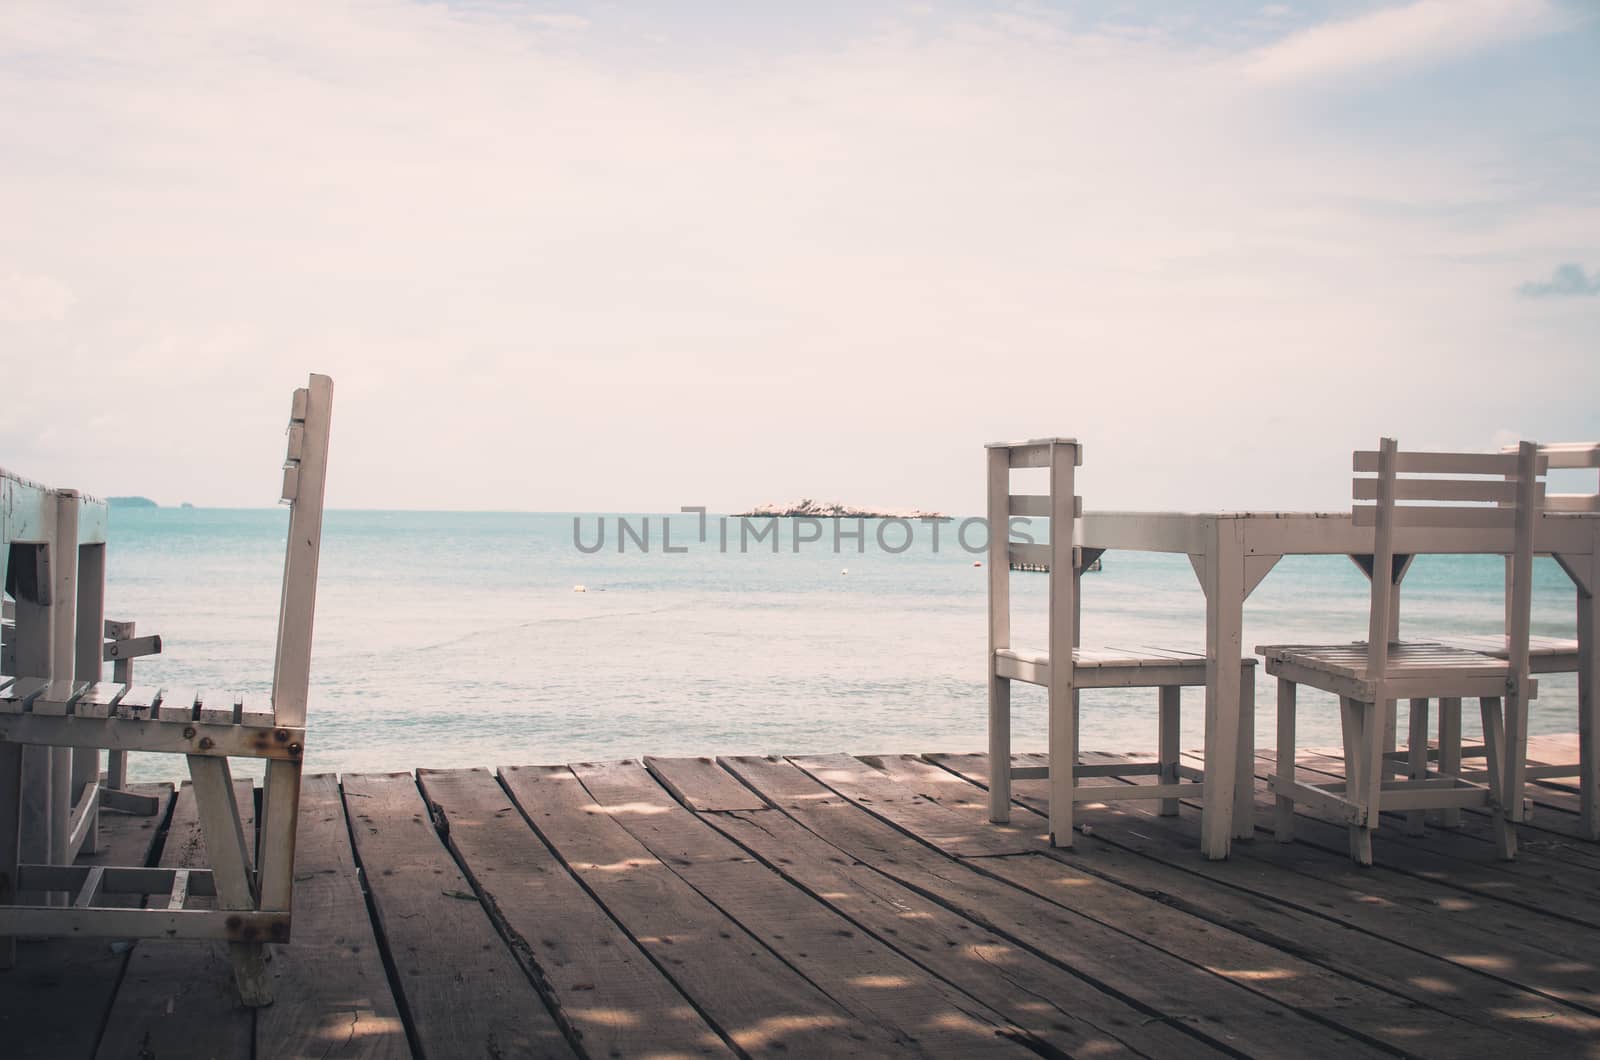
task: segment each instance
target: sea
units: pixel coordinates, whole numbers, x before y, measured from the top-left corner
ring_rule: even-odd
[[[871,753],[984,750],[986,743],[986,575],[982,528],[959,525],[888,521],[751,524],[716,516],[346,510],[326,514],[316,613],[306,763],[314,771],[357,772],[590,761],[656,755]],[[137,683],[267,696],[270,686],[288,510],[118,508],[112,513],[106,615],[162,636],[163,652],[135,663]],[[1083,582],[1083,644],[1204,649],[1204,598],[1186,556],[1111,551]],[[1368,582],[1345,557],[1287,557],[1246,602],[1244,644],[1347,641],[1365,638]],[[1410,637],[1499,632],[1503,619],[1503,561],[1495,557],[1418,557],[1404,584],[1402,631]],[[1083,692],[1080,745],[1087,750],[1151,753],[1157,737],[1154,689]],[[1573,637],[1575,589],[1552,560],[1536,559],[1533,632]],[[1047,575],[1013,572],[1013,644],[1043,647]],[[1534,733],[1576,730],[1576,685],[1570,674],[1542,677],[1529,728]],[[1013,692],[1013,740],[1017,750],[1044,750],[1047,718],[1042,690],[1018,683]],[[1299,724],[1302,746],[1338,744],[1337,701],[1306,689]],[[1257,683],[1257,745],[1274,742],[1275,683],[1263,673]],[[184,766],[177,756],[133,755],[133,779],[176,779]],[[1203,689],[1184,690],[1184,746],[1202,745]],[[1477,712],[1468,708],[1463,728],[1475,734]]]

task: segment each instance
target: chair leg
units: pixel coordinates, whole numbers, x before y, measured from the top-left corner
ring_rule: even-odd
[[[989,818],[993,823],[1009,823],[1011,792],[1010,757],[1010,680],[992,674],[994,663],[992,657],[990,663],[991,673],[988,684],[989,712]]]
[[[1439,774],[1446,776],[1459,776],[1461,769],[1461,699],[1457,697],[1440,699],[1438,724],[1439,744]],[[1454,807],[1440,809],[1439,818],[1441,826],[1448,828],[1459,828],[1461,824],[1461,809]]]
[[[295,853],[302,766],[300,762],[272,760],[267,763],[263,792],[263,809],[258,862],[260,908],[265,911],[291,912]]]
[[[1052,686],[1050,692],[1048,727],[1049,759],[1049,821],[1052,845],[1059,848],[1071,848],[1073,841],[1073,828],[1077,735],[1076,728],[1077,714],[1075,689]]]
[[[0,905],[11,905],[19,901],[15,886],[20,860],[20,847],[22,812],[23,745],[0,740]],[[16,940],[14,936],[0,936],[0,969],[12,968],[15,962]]]
[[[1255,800],[1254,794],[1255,722],[1255,668],[1253,661],[1249,664],[1241,664],[1240,683],[1240,706],[1237,743],[1235,789],[1233,813],[1233,839],[1251,839],[1254,835]]]
[[[1488,784],[1494,805],[1493,822],[1494,838],[1499,855],[1503,860],[1511,860],[1515,857],[1517,842],[1515,829],[1509,817],[1505,802],[1506,794],[1505,749],[1501,700],[1497,697],[1480,698],[1480,706],[1485,747]]]
[[[1177,686],[1161,686],[1158,690],[1159,707],[1158,724],[1158,759],[1160,767],[1160,784],[1173,784],[1178,782],[1181,708],[1181,688]],[[1180,800],[1176,798],[1160,800],[1159,815],[1164,816],[1177,816],[1180,811]]]
[[[99,796],[98,792],[100,751],[96,748],[74,748],[71,759],[71,778],[72,804],[75,808],[93,788],[95,792],[95,805],[89,810],[90,818],[83,844],[79,849],[79,854],[91,854],[98,851],[100,843]]]
[[[1384,756],[1388,747],[1392,714],[1391,701],[1361,703],[1351,700],[1348,715],[1355,728],[1354,739],[1347,735],[1347,740],[1355,754],[1354,760],[1346,763],[1346,794],[1358,807],[1358,815],[1350,830],[1350,851],[1352,859],[1363,866],[1373,863],[1372,834],[1378,826],[1381,813],[1380,795],[1382,782],[1386,772]]]
[[[1430,701],[1425,698],[1413,698],[1409,700],[1408,741],[1409,777],[1414,780],[1424,780],[1428,771],[1428,730]],[[1421,836],[1425,834],[1425,810],[1408,810],[1406,829],[1408,835]]]
[[[1295,729],[1296,687],[1294,682],[1279,677],[1278,684],[1277,746],[1274,781],[1275,801],[1275,836],[1278,842],[1286,843],[1293,840],[1295,803],[1293,785],[1296,780],[1296,733]]]
[[[113,750],[108,753],[108,776],[107,787],[112,790],[125,790],[127,786],[127,751],[122,751]]]
[[[1349,697],[1340,696],[1340,705],[1345,787],[1346,800],[1356,803],[1359,797],[1364,726],[1363,706]],[[1360,860],[1357,832],[1364,832],[1364,819],[1350,825],[1349,841],[1352,859]]]
[[[1580,833],[1590,840],[1600,840],[1600,689],[1595,688],[1600,679],[1600,652],[1595,649],[1594,637],[1600,628],[1600,586],[1595,586],[1593,592],[1586,594],[1580,589],[1577,601],[1577,634],[1580,647],[1578,689],[1580,762],[1579,767],[1580,811]]]
[[[1347,753],[1345,774],[1347,798],[1357,805],[1359,812],[1358,819],[1350,824],[1348,830],[1349,852],[1351,859],[1361,865],[1372,865],[1372,835],[1367,826],[1367,816],[1371,811],[1371,806],[1363,801],[1367,768],[1363,749],[1368,742],[1365,738],[1368,728],[1377,728],[1381,740],[1384,727],[1375,710],[1364,709],[1365,705],[1350,700],[1351,708],[1347,711],[1345,720]],[[1387,745],[1385,738],[1379,747]]]
[[[190,754],[188,761],[200,821],[212,870],[219,905],[224,909],[251,910],[258,908],[256,892],[250,870],[248,851],[233,790],[231,772],[226,758]],[[263,963],[263,943],[230,943],[236,979],[242,1002],[246,1007],[260,1007],[272,1003],[270,987]]]
[[[1381,786],[1387,775],[1384,756],[1388,749],[1394,746],[1397,723],[1397,700],[1386,700],[1371,705],[1366,712],[1367,750],[1362,778],[1364,788],[1363,801],[1366,807],[1366,818],[1363,865],[1372,864],[1372,836],[1379,827],[1381,819]],[[1382,743],[1376,738],[1381,731]]]
[[[1504,697],[1504,734],[1503,753],[1505,757],[1506,788],[1505,795],[1509,818],[1514,822],[1521,822],[1525,815],[1526,767],[1527,763],[1528,703],[1520,689]]]

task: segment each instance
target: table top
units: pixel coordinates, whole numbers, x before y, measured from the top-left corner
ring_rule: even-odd
[[[0,467],[0,548],[13,543],[48,543],[54,537],[60,493]],[[108,508],[106,502],[85,494],[74,494],[77,507],[79,544],[98,544],[107,542]],[[0,558],[0,569],[5,565]]]
[[[1206,554],[1218,537],[1239,542],[1245,555],[1326,554],[1370,554],[1373,550],[1374,528],[1356,526],[1349,510],[1341,512],[1235,511],[1202,512],[1085,511],[1078,522],[1074,542],[1084,548]],[[1513,534],[1510,529],[1464,529],[1399,526],[1395,532],[1395,552],[1405,554],[1505,554],[1511,550]],[[1568,555],[1593,555],[1600,532],[1600,513],[1540,513],[1535,525],[1535,551]]]

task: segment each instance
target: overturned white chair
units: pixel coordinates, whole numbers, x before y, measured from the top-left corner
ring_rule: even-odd
[[[32,540],[29,568],[6,578],[17,598],[18,677],[0,680],[0,966],[13,961],[16,936],[214,939],[230,942],[241,999],[255,1007],[271,1001],[262,962],[264,943],[290,940],[293,868],[332,395],[331,379],[314,374],[293,396],[281,497],[291,505],[271,696],[264,704],[230,692],[182,691],[101,680],[100,618],[75,615],[79,495],[37,487],[21,500],[33,503],[38,516],[18,540]],[[18,840],[23,826],[23,750],[25,745],[125,753],[131,751],[185,754],[212,868],[203,870],[21,863]],[[229,757],[266,759],[256,869],[235,799]],[[146,908],[107,907],[100,900],[110,894],[152,896]],[[185,908],[190,896],[215,896],[215,909]],[[43,894],[46,901],[19,905],[19,895]]]
[[[1075,492],[1075,471],[1082,461],[1082,446],[1072,438],[1048,438],[987,445],[987,508],[989,529],[989,643],[988,664],[990,819],[998,824],[1008,821],[1012,779],[1049,779],[1049,827],[1054,846],[1071,847],[1075,803],[1159,799],[1161,815],[1177,815],[1181,798],[1203,798],[1205,773],[1180,761],[1181,688],[1207,685],[1207,659],[1203,654],[1162,648],[1083,648],[1078,645],[1081,613],[1079,582],[1082,571],[1097,560],[1101,552],[1074,547],[1074,527],[1083,507]],[[1087,765],[1078,761],[1079,694],[1082,689],[1157,688],[1158,729],[1156,761]],[[1013,679],[1047,688],[1049,763],[1046,767],[1011,767],[1011,683]],[[1012,568],[1048,571],[1048,632],[1045,652],[1012,647],[1010,572]],[[1246,777],[1253,757],[1255,659],[1242,658],[1238,752]],[[1050,539],[1045,544],[1011,544],[1010,518],[1048,518]],[[1048,468],[1049,490],[1040,496],[1011,494],[1011,469]],[[1234,838],[1252,835],[1252,785],[1237,785],[1231,807]],[[1083,778],[1156,780],[1154,784],[1083,785]]]
[[[1368,641],[1333,645],[1270,645],[1256,648],[1279,683],[1277,769],[1270,782],[1276,798],[1277,839],[1293,840],[1295,806],[1301,802],[1336,816],[1349,826],[1351,857],[1360,864],[1372,863],[1372,838],[1383,810],[1419,811],[1487,807],[1495,811],[1496,836],[1502,858],[1515,856],[1511,791],[1516,791],[1506,733],[1525,731],[1527,704],[1538,692],[1529,664],[1532,540],[1543,492],[1542,476],[1546,462],[1532,443],[1523,443],[1516,454],[1400,453],[1393,439],[1383,439],[1377,452],[1355,452],[1353,495],[1358,502],[1352,510],[1356,525],[1374,527],[1373,571],[1393,570],[1397,527],[1413,536],[1408,553],[1426,552],[1430,535],[1481,535],[1487,551],[1498,551],[1510,557],[1514,590],[1507,609],[1507,650],[1503,658],[1433,641],[1391,642],[1393,578],[1372,577]],[[1480,699],[1488,764],[1484,785],[1463,776],[1447,755],[1436,771],[1421,757],[1404,779],[1389,779],[1397,764],[1387,748],[1389,725],[1400,697],[1413,701],[1412,747],[1426,748],[1426,702],[1434,698],[1458,704],[1463,697]],[[1346,779],[1316,784],[1299,781],[1295,772],[1297,687],[1304,684],[1339,696]]]

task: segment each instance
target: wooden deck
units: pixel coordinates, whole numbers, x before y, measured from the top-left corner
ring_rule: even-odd
[[[1386,825],[1371,870],[1347,861],[1345,831],[1306,817],[1295,845],[1273,843],[1267,801],[1258,785],[1258,834],[1224,863],[1200,858],[1198,810],[1160,818],[1153,802],[1082,806],[1075,850],[1054,852],[1042,841],[1044,781],[1020,781],[1013,828],[985,823],[983,755],[662,760],[307,778],[296,872],[295,941],[270,961],[277,1003],[256,1012],[238,1007],[220,943],[24,942],[18,968],[0,974],[0,1039],[5,1057],[427,1057],[783,1055],[1326,1056],[1600,1055],[1600,847],[1575,840],[1576,794],[1557,783],[1532,784],[1539,805],[1515,864],[1495,862],[1486,817],[1418,839]],[[106,815],[100,861],[199,864],[204,855],[187,787],[168,800],[168,820]],[[1534,740],[1536,758],[1575,760],[1575,737]],[[1306,753],[1298,767],[1307,775],[1340,773],[1337,756]]]

